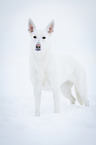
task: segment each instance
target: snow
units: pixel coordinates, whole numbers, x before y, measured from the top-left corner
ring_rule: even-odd
[[[83,0],[79,1],[63,0],[56,1],[52,0],[44,1],[25,1],[19,0],[15,1],[9,0],[8,2],[2,1],[0,5],[0,59],[0,145],[59,145],[71,145],[75,144],[82,145],[80,144],[92,145],[96,145],[96,43],[95,39],[96,31],[95,25],[96,27],[96,1],[92,0]],[[80,106],[76,101],[76,105],[70,105],[68,100],[61,95],[61,110],[60,114],[53,114],[53,98],[51,92],[42,92],[41,117],[34,117],[34,97],[32,87],[29,76],[29,59],[30,39],[28,31],[28,18],[32,18],[32,19],[38,27],[45,28],[51,19],[55,19],[55,27],[53,43],[54,53],[64,53],[70,54],[76,57],[84,66],[86,70],[88,86],[88,96],[90,103],[89,107]]]
[[[39,117],[35,117],[34,114],[34,100],[32,96],[20,97],[0,97],[0,144],[4,145],[8,144],[13,145],[21,144],[26,145],[26,144],[31,145],[39,145],[37,144],[44,145],[58,145],[58,144],[62,145],[67,144],[65,145],[75,144],[82,145],[80,144],[95,145],[96,143],[96,104],[93,103],[90,107],[86,108],[87,107],[82,107],[78,105],[71,105],[61,97],[61,113],[59,114],[54,114],[53,111],[53,103],[52,94],[47,92],[43,92],[42,99],[41,112],[41,116]],[[93,99],[94,101],[94,98],[90,98]],[[95,100],[96,102],[96,97]]]

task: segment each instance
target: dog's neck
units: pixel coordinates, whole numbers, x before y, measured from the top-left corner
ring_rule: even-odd
[[[51,59],[50,60],[51,55],[50,51],[47,51],[43,53],[38,53],[38,52],[31,55],[31,58],[34,68],[36,68],[37,71],[39,68],[39,72],[42,67],[42,69],[46,69],[46,66],[47,68],[49,64]]]
[[[42,52],[37,52],[32,54],[33,59],[37,62],[42,62],[42,64],[44,60],[45,62],[50,56],[51,52],[49,51],[46,51]]]
[[[46,50],[44,51],[41,50],[39,53],[39,51],[35,52],[33,50],[33,53],[31,48],[30,58],[31,62],[33,65],[34,69],[36,69],[38,71],[42,70],[41,71],[43,70],[41,69],[45,69],[45,71],[47,66],[48,68],[48,66],[50,63],[51,59],[52,60],[51,56],[52,58],[51,50],[51,46],[49,48],[49,46],[44,49],[42,50]]]

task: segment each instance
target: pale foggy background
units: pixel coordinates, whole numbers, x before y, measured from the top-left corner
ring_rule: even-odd
[[[59,145],[57,144],[64,145],[77,144],[96,145],[96,0],[33,0],[0,0],[0,145]],[[41,111],[41,115],[39,118],[34,117],[34,98],[32,89],[32,85],[30,81],[29,72],[29,63],[30,41],[30,36],[28,30],[28,18],[32,18],[37,27],[44,29],[53,18],[55,22],[55,26],[53,38],[53,46],[52,48],[54,53],[68,54],[73,56],[77,58],[85,68],[87,77],[88,87],[88,95],[90,103],[90,107],[79,106],[79,104],[74,105],[70,105],[67,99],[61,97],[61,113],[57,115],[53,113],[53,103],[52,94],[48,92],[43,92],[42,97]]]
[[[24,95],[26,96],[31,95],[31,86],[29,78],[28,65],[29,62],[28,58],[30,47],[30,37],[28,31],[28,18],[32,18],[37,27],[45,28],[53,18],[55,22],[55,30],[53,40],[53,46],[54,52],[58,51],[59,52],[63,51],[65,53],[71,54],[81,61],[85,68],[87,73],[88,87],[88,95],[95,95],[96,93],[95,89],[96,83],[96,76],[95,78],[96,70],[96,14],[96,0],[89,1],[85,0],[74,1],[68,0],[54,0],[42,1],[44,0],[39,1],[27,0],[29,1],[21,0],[14,1],[12,0],[7,1],[5,0],[0,1],[0,40],[1,38],[0,45],[0,96],[19,96]]]

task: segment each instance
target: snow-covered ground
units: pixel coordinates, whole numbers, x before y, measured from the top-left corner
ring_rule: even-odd
[[[3,145],[33,145],[63,145],[65,144],[68,145],[78,144],[79,145],[85,144],[90,145],[95,145],[96,143],[96,96],[95,98],[91,96],[90,97],[91,103],[90,107],[83,107],[76,105],[74,105],[70,106],[68,102],[63,97],[62,95],[61,100],[61,113],[59,114],[54,114],[53,111],[53,103],[52,94],[47,92],[43,92],[42,99],[41,112],[41,116],[39,117],[35,117],[34,114],[34,101],[33,96],[24,96],[7,97],[9,96],[4,97],[0,96],[0,144]]]
[[[96,39],[96,0],[88,0],[73,1],[69,0],[50,0],[46,1],[42,0],[41,1],[19,0],[16,1],[10,0],[6,1],[0,1],[0,67],[0,145],[74,145],[86,145],[96,145]],[[37,25],[39,27],[45,28],[45,27],[51,19],[55,19],[55,28],[53,42],[54,53],[69,54],[75,56],[84,66],[86,71],[88,86],[88,95],[90,103],[89,107],[80,106],[76,101],[76,105],[70,105],[68,100],[61,95],[61,110],[60,114],[53,114],[53,100],[51,92],[42,92],[41,117],[34,117],[34,98],[33,94],[32,87],[29,76],[29,62],[28,58],[30,46],[30,40],[27,23],[30,16]]]

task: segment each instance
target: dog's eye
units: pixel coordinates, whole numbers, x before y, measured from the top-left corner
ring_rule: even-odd
[[[46,39],[45,35],[44,37],[43,35],[42,39]]]
[[[38,37],[34,36],[32,37],[35,39]]]

